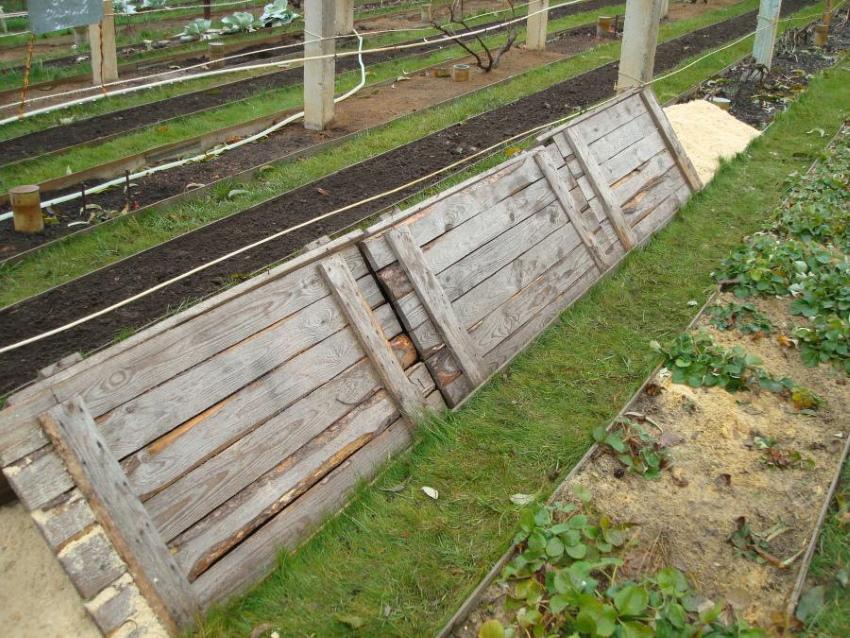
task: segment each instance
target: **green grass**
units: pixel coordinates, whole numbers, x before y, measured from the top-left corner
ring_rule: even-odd
[[[620,45],[611,43],[561,62],[531,71],[505,84],[478,92],[435,109],[427,110],[363,133],[353,140],[331,150],[293,162],[280,164],[257,180],[244,184],[228,179],[212,195],[182,203],[166,211],[129,218],[103,227],[90,234],[74,237],[12,265],[0,267],[0,308],[184,233],[358,162],[529,94],[542,90],[567,78],[616,59]],[[731,60],[729,50],[694,66],[657,87],[663,95],[691,86],[727,65]],[[663,37],[668,39],[718,20],[717,14],[713,12],[697,19],[665,25]],[[236,201],[227,200],[227,192],[237,186],[248,190],[248,194]],[[812,5],[804,15],[817,14],[817,5]],[[720,11],[724,18],[738,6]]]
[[[683,330],[694,314],[690,300],[705,301],[713,288],[710,273],[741,237],[761,226],[782,199],[789,173],[805,170],[829,141],[811,130],[836,131],[847,115],[850,87],[844,68],[827,71],[743,156],[724,166],[710,187],[696,197],[647,248],[630,254],[621,268],[572,307],[499,377],[492,381],[459,412],[423,427],[413,449],[387,466],[376,487],[385,487],[407,480],[407,488],[398,495],[362,486],[353,503],[294,555],[282,555],[274,573],[250,593],[212,612],[197,633],[201,636],[245,636],[259,623],[268,622],[283,636],[351,636],[339,617],[356,616],[364,622],[358,636],[432,636],[510,543],[518,511],[508,499],[517,491],[545,497],[591,444],[590,429],[609,420],[659,361],[647,345],[650,340],[666,341]],[[424,484],[440,490],[440,500],[431,502],[419,491]]]

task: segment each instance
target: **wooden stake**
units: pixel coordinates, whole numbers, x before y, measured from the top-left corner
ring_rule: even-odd
[[[0,5],[0,28],[2,28],[3,33],[8,33],[8,29],[6,21],[4,8]]]
[[[101,22],[89,26],[89,39],[91,51],[91,57],[94,85],[100,85],[119,80],[118,71],[114,13],[112,0],[104,0],[104,16]]]
[[[757,22],[757,30],[753,47],[753,56],[757,64],[763,65],[769,69],[772,65],[773,55],[781,6],[781,0],[761,0]]]
[[[13,211],[13,218],[14,228],[16,232],[29,234],[42,232],[44,228],[39,189],[38,185],[26,185],[11,188],[9,192],[10,200]]]
[[[655,54],[663,0],[627,0],[624,24],[623,38],[617,85],[618,92],[641,86],[651,81],[653,77]]]
[[[544,50],[546,45],[548,26],[548,11],[543,11],[549,8],[549,0],[531,0],[528,5],[527,36],[526,45],[528,50]]]
[[[323,130],[334,120],[335,60],[332,56],[317,60],[309,60],[304,63],[304,127],[309,130]],[[305,0],[305,57],[334,55],[336,42],[333,38],[336,30],[334,0]]]

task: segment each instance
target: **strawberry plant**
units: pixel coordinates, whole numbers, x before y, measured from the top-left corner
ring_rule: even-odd
[[[789,393],[795,386],[789,378],[777,379],[768,374],[761,366],[761,360],[738,346],[728,349],[716,344],[710,335],[704,332],[700,332],[693,335],[688,333],[680,335],[665,349],[655,341],[650,345],[665,357],[664,365],[670,370],[673,382],[688,385],[692,387],[719,387],[731,392],[745,390],[762,389],[779,393]]]
[[[758,310],[752,304],[746,303],[741,304],[732,302],[724,305],[714,305],[707,309],[713,326],[723,330],[729,330],[736,329],[745,335],[770,333],[774,328],[768,316]]]
[[[803,361],[807,365],[813,367],[823,363],[831,362],[850,374],[850,323],[834,314],[826,317],[818,317],[808,326],[795,327],[792,335],[798,340]]]
[[[614,424],[610,431],[601,426],[594,429],[593,434],[595,441],[605,448],[609,449],[627,470],[648,479],[653,479],[659,477],[663,469],[668,466],[670,462],[668,450],[655,438],[647,432],[639,425],[629,419],[621,419]]]

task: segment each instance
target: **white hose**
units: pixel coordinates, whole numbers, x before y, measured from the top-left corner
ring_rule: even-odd
[[[98,101],[107,97],[113,97],[196,79],[254,70],[259,70],[282,65],[300,64],[305,62],[332,58],[336,59],[358,55],[409,49],[422,46],[421,42],[410,43],[349,52],[344,52],[320,55],[231,68],[214,70],[196,74],[177,77],[142,85],[129,87],[108,93],[104,92],[31,111],[0,120],[0,126],[16,122],[24,119],[74,106]],[[541,9],[524,16],[475,30],[442,37],[427,41],[426,44],[439,44],[466,38],[500,29],[513,24],[526,21],[528,17],[554,10],[561,7],[583,3],[591,0],[572,0],[561,4]],[[33,102],[98,89],[105,89],[116,85],[139,81],[140,77],[107,84],[98,87],[89,87],[52,95],[33,98],[28,102]]]
[[[300,119],[304,116],[304,111],[300,111],[271,126],[253,135],[233,143],[222,145],[192,157],[173,161],[168,163],[146,169],[128,176],[132,180],[141,179],[147,176],[191,163],[203,161],[216,157],[226,152],[254,142],[271,134]],[[361,75],[359,83],[349,91],[334,99],[334,103],[339,103],[353,96],[365,86],[366,80],[366,68],[361,54],[358,59]],[[128,177],[121,177],[103,183],[86,191],[87,194],[96,194],[125,183]],[[42,203],[40,207],[45,208],[77,199],[82,196],[82,192],[74,192]],[[363,39],[355,29],[354,33],[358,40],[359,49],[363,48]]]

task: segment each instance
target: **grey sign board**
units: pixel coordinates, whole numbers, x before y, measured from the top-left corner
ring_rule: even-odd
[[[38,35],[74,27],[99,23],[103,17],[103,0],[28,0],[27,5],[28,9],[30,30]]]

